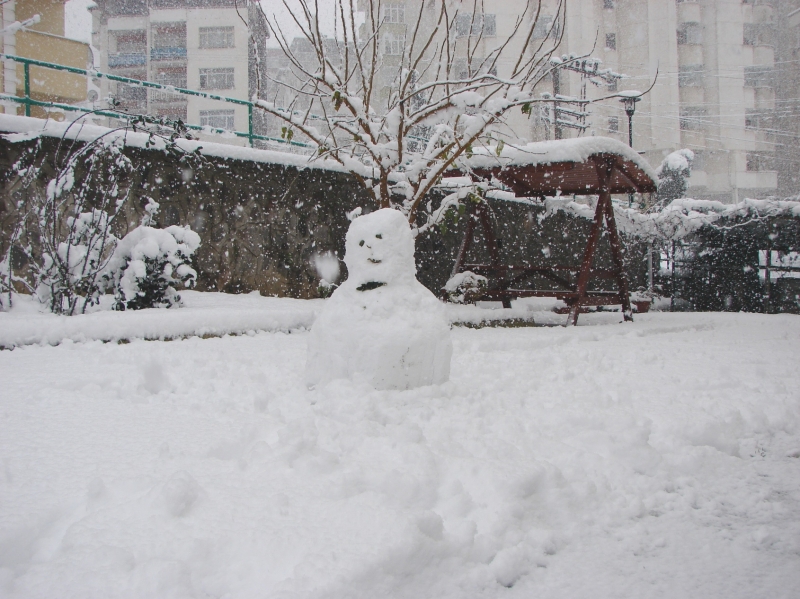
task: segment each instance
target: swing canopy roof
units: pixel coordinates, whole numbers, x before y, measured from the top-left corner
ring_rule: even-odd
[[[495,146],[473,154],[469,161],[473,174],[482,179],[494,180],[507,187],[518,197],[550,196],[571,194],[590,195],[606,192],[611,194],[656,192],[657,186],[657,173],[638,153],[615,139],[600,137],[587,137],[531,143],[523,146],[506,146],[498,153]],[[606,179],[605,186],[601,185],[601,178]]]

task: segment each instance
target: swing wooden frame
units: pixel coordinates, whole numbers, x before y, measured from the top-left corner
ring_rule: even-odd
[[[510,307],[512,299],[528,297],[554,297],[565,302],[570,310],[566,325],[576,325],[580,313],[590,306],[621,305],[625,322],[633,320],[627,278],[624,267],[622,246],[615,219],[611,194],[656,192],[656,182],[639,164],[622,154],[599,152],[590,155],[582,162],[566,161],[472,169],[471,175],[477,179],[499,182],[520,197],[544,197],[565,194],[598,195],[594,216],[580,265],[561,264],[544,266],[508,265],[501,262],[498,240],[492,224],[490,209],[485,201],[468,203],[465,233],[457,254],[451,276],[467,270],[488,278],[489,286],[479,299],[502,302],[504,307]],[[482,228],[490,259],[489,264],[471,264],[465,262],[478,226]],[[612,262],[611,269],[592,268],[600,238],[604,231],[609,240]],[[550,281],[558,288],[548,289],[527,289],[518,287],[525,279],[539,275]],[[609,279],[616,282],[617,291],[589,290],[592,279]]]

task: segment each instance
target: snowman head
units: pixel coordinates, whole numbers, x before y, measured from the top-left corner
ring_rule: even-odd
[[[351,224],[346,236],[346,251],[344,259],[348,269],[348,279],[352,279],[357,288],[367,289],[398,283],[406,283],[415,279],[414,240],[406,217],[399,211],[392,209],[382,209],[355,219]]]

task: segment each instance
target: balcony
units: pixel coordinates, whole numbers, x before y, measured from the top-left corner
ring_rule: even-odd
[[[144,66],[146,63],[146,55],[145,51],[140,53],[124,53],[112,54],[108,56],[108,64],[109,68],[121,68],[139,66]]]
[[[155,90],[150,91],[150,98],[151,102],[161,104],[187,102],[187,96],[176,93],[167,91]]]
[[[186,60],[187,56],[187,47],[159,47],[157,48],[152,48],[150,54],[151,61],[163,61]]]

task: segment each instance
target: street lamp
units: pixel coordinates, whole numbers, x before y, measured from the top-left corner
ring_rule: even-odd
[[[636,107],[636,103],[641,100],[641,92],[628,92],[620,98],[628,119],[629,147],[633,148],[633,138],[632,121]],[[648,290],[652,295],[653,289],[653,251],[652,244],[648,244],[648,251],[647,259],[648,267]],[[629,192],[629,208],[632,208],[634,194]]]
[[[632,121],[636,106],[636,103],[641,100],[641,92],[628,92],[628,94],[622,96],[620,100],[624,107],[625,112],[628,118],[629,147],[633,148],[633,138]],[[633,193],[629,193],[629,208],[631,208],[633,204]]]
[[[635,92],[637,95],[625,95],[620,100],[623,104],[628,120],[629,145],[632,149],[633,146],[632,118],[635,112],[636,104],[641,100],[641,96],[639,92]]]

